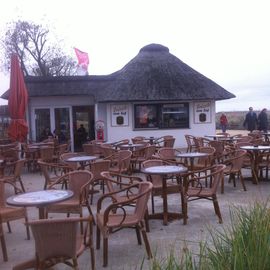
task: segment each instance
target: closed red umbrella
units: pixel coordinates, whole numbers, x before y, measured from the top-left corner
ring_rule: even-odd
[[[27,135],[28,131],[28,126],[25,120],[25,112],[27,107],[28,99],[28,94],[27,89],[25,85],[24,78],[19,62],[17,54],[12,54],[11,59],[11,67],[10,84],[8,104],[9,111],[11,119],[11,122],[9,127],[8,132],[9,137],[13,140],[22,142],[26,140]]]

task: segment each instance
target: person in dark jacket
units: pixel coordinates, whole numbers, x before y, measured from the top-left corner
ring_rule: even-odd
[[[265,108],[259,113],[258,118],[258,128],[259,130],[267,133],[268,127],[268,122],[267,109]]]
[[[40,136],[40,139],[38,140],[42,141],[50,138],[53,138],[53,134],[51,132],[49,127],[46,127],[42,132]]]
[[[245,119],[243,125],[245,128],[251,132],[254,130],[256,130],[258,122],[257,115],[253,110],[253,108],[251,107],[249,107],[249,112],[246,114]]]

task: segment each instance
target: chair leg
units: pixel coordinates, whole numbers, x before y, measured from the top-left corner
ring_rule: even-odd
[[[240,170],[239,173],[239,177],[244,190],[245,192],[247,190],[245,185],[243,176]]]
[[[28,222],[28,218],[26,214],[25,219],[25,224],[26,228],[27,240],[30,240],[30,232]]]
[[[10,223],[11,222],[7,221],[8,232],[11,233],[12,233]]]
[[[8,257],[7,252],[6,244],[5,240],[4,235],[2,224],[0,224],[0,238],[2,250],[3,256],[4,261],[8,261]]]
[[[185,196],[182,201],[182,206],[183,220],[183,224],[186,225],[187,223],[187,199]]]
[[[108,263],[108,238],[103,238],[103,266],[106,267]]]
[[[96,249],[100,249],[100,230],[98,226],[96,228]]]
[[[212,195],[214,196],[212,197],[214,206],[215,213],[218,217],[219,218],[219,222],[220,224],[223,223],[221,214],[219,206],[216,195]]]
[[[25,189],[21,179],[21,177],[19,177],[18,180],[21,186],[23,192],[25,192]]]
[[[93,219],[93,224],[96,225],[96,224],[93,213],[89,204],[87,202],[87,208],[89,212],[90,216],[91,215]]]
[[[152,193],[151,197],[151,201],[152,213],[153,215],[155,213],[154,204],[154,197]]]
[[[93,237],[92,233],[92,229],[91,227],[90,230],[91,231],[90,234],[89,246],[91,259],[91,269],[94,270],[95,268],[95,255],[94,251],[93,240],[91,239],[93,239],[92,235]],[[91,226],[92,227],[92,223]]]
[[[145,214],[144,218],[145,222],[146,232],[150,232],[149,219],[149,215],[148,210],[147,208]]]
[[[224,176],[225,178],[224,174],[221,178],[221,194],[224,194]]]
[[[236,178],[235,174],[231,174],[233,182],[233,186],[236,187],[236,179],[234,178]]]
[[[146,250],[148,257],[148,259],[152,258],[152,254],[150,246],[146,232],[144,228],[143,222],[142,224],[141,222],[141,226],[140,228],[143,238]]]
[[[135,227],[137,239],[139,245],[141,245],[142,244],[141,239],[140,228],[137,226]]]

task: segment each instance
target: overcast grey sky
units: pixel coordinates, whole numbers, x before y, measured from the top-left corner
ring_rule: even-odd
[[[270,108],[269,100],[270,96],[270,41],[269,28],[270,24],[269,7],[267,0],[185,0],[135,0],[90,0],[70,1],[8,0],[0,11],[0,32],[4,31],[6,22],[14,21],[21,19],[47,25],[62,39],[70,54],[75,58],[73,47],[88,52],[90,60],[89,74],[109,74],[120,69],[139,52],[140,48],[151,43],[159,43],[169,48],[170,52],[190,66],[214,81],[238,97],[227,101],[217,101],[217,111],[246,110],[251,105],[255,109]],[[0,95],[9,87],[9,74],[0,73]],[[0,99],[0,104],[6,104],[6,102]]]

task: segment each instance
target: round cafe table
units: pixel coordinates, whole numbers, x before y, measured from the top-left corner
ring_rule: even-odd
[[[136,143],[131,143],[129,144],[125,144],[120,146],[120,149],[122,149],[134,151],[136,149],[140,148],[144,146],[144,144]]]
[[[242,149],[246,150],[251,153],[252,157],[253,157],[252,162],[252,169],[254,178],[253,179],[253,184],[258,184],[259,180],[259,172],[258,168],[259,158],[259,153],[264,151],[268,151],[270,150],[270,146],[260,145],[257,146],[253,145],[250,145],[246,146],[241,146],[240,149]]]
[[[67,200],[73,196],[73,191],[69,190],[40,190],[42,191],[37,191],[24,193],[8,197],[6,201],[8,205],[24,207],[35,206],[39,209],[39,218],[44,220],[45,216],[45,210],[46,206],[55,203]]]
[[[95,160],[99,158],[95,156],[83,155],[85,156],[77,156],[69,158],[65,161],[70,162],[76,162],[80,163],[80,166],[83,170],[87,164],[87,162],[90,162]]]
[[[167,176],[170,175],[175,175],[177,176],[182,175],[187,172],[187,168],[183,166],[166,165],[162,165],[160,166],[154,166],[146,168],[141,169],[141,172],[148,175],[161,175],[162,177],[162,190],[163,208],[163,212],[149,215],[149,218],[158,219],[163,219],[163,224],[166,225],[168,224],[168,219],[172,219],[183,218],[183,214],[182,213],[170,212],[168,211],[167,190]],[[179,192],[182,198],[182,187]]]
[[[217,140],[221,138],[226,138],[226,136],[221,134],[215,134],[211,135],[205,135],[205,137],[215,139],[213,140]]]
[[[149,141],[149,142],[152,146],[154,144],[154,140],[155,142],[158,138],[159,140],[159,137],[155,137],[151,136],[149,137],[145,137],[144,140]]]
[[[190,171],[193,171],[194,169],[194,159],[197,158],[205,157],[209,155],[208,153],[198,152],[188,152],[184,153],[180,153],[176,155],[176,157],[181,158],[189,159],[190,161]]]

